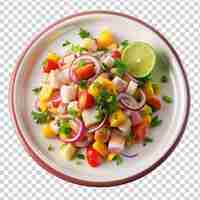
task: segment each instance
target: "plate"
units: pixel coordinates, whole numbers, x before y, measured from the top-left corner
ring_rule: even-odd
[[[179,56],[164,36],[152,27],[137,18],[120,13],[104,11],[93,11],[76,14],[66,17],[49,26],[39,33],[34,38],[25,49],[20,57],[12,74],[10,82],[9,95],[9,106],[12,119],[18,136],[26,150],[38,164],[52,174],[67,181],[82,185],[93,186],[112,186],[130,182],[142,177],[150,172],[158,166],[170,155],[177,145],[180,140],[185,128],[189,112],[190,102],[189,88],[185,72]],[[157,66],[153,74],[155,79],[159,79],[162,73],[168,73],[169,79],[169,84],[163,84],[163,94],[173,96],[174,99],[173,104],[168,105],[164,104],[161,112],[161,116],[163,123],[159,127],[152,129],[150,135],[154,138],[154,142],[145,146],[141,145],[136,145],[130,150],[139,153],[138,157],[131,159],[124,159],[124,163],[118,166],[113,163],[107,163],[97,168],[92,168],[86,163],[79,165],[74,162],[64,161],[59,155],[57,142],[43,138],[39,127],[33,123],[30,113],[33,107],[34,98],[31,89],[38,85],[40,78],[41,63],[49,50],[64,55],[64,50],[61,45],[65,39],[75,42],[80,40],[77,33],[80,26],[90,31],[93,35],[97,35],[102,27],[109,27],[119,40],[127,39],[130,41],[144,41],[150,43],[160,54],[165,55],[161,62],[168,62],[168,64]],[[56,147],[54,151],[50,152],[46,149],[49,143]],[[162,66],[169,66],[167,68]]]

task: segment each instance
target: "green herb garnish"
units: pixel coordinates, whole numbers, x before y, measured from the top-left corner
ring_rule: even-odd
[[[105,71],[108,69],[108,66],[104,63],[102,63],[101,68],[104,72]]]
[[[68,114],[72,116],[74,119],[77,115],[77,111],[73,108],[69,108],[68,110]]]
[[[78,44],[71,44],[71,51],[75,53],[81,53],[87,49],[83,48]]]
[[[84,160],[85,158],[84,154],[78,153],[76,154],[76,158]]]
[[[122,49],[122,50],[126,48],[129,44],[129,41],[127,40],[123,40],[125,41],[122,41],[120,45],[121,45]]]
[[[51,119],[50,113],[46,111],[44,112],[38,112],[32,111],[31,114],[33,119],[37,124],[41,124],[46,123]]]
[[[42,87],[39,87],[32,89],[32,91],[35,95],[39,95],[40,91],[41,91]]]
[[[115,69],[115,74],[119,76],[122,76],[127,70],[127,65],[120,60],[115,60],[113,64],[113,69]]]
[[[108,91],[104,90],[102,90],[98,96],[96,98],[96,103],[97,109],[98,111],[100,116],[110,115],[111,114],[116,111],[117,107],[117,99],[115,95],[111,95]]]
[[[162,97],[163,101],[165,101],[167,103],[172,103],[173,101],[172,97],[168,96],[164,96]]]
[[[80,28],[79,35],[82,39],[90,37],[90,33],[84,29],[82,28]]]
[[[151,127],[155,127],[161,124],[162,120],[161,119],[160,120],[158,116],[154,116],[151,121]]]
[[[69,122],[68,122],[64,120],[60,120],[59,123],[59,128],[58,132],[61,134],[68,135],[70,132],[71,128]]]
[[[79,82],[79,86],[82,90],[83,89],[87,88],[87,81],[85,80],[80,80]]]
[[[85,59],[84,61],[83,59],[79,61],[78,66],[81,67],[85,66],[86,64]]]
[[[117,166],[118,165],[122,164],[123,160],[121,156],[119,155],[115,155],[112,160],[116,162]]]
[[[51,143],[50,145],[49,143],[48,147],[48,151],[52,151],[54,149]]]
[[[62,45],[64,47],[65,47],[71,44],[71,42],[67,40],[66,39]]]
[[[160,80],[160,81],[164,83],[168,82],[168,77],[164,75],[163,75]]]
[[[145,137],[143,143],[143,145],[146,145],[148,143],[152,143],[153,142],[153,138],[147,137]]]

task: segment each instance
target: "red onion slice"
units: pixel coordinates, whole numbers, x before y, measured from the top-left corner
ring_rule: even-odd
[[[125,76],[131,81],[131,80],[135,82],[135,83],[139,83],[139,81],[129,74],[130,73],[125,72]]]
[[[85,141],[77,141],[73,144],[77,147],[82,148],[86,148],[88,146],[90,146],[88,145],[92,142],[87,139],[83,140]]]
[[[81,55],[76,59],[75,59],[71,68],[70,69],[70,76],[72,81],[77,82],[78,82],[78,81],[74,73],[74,68],[75,70],[77,66],[76,64],[81,60],[86,60],[88,62],[92,62],[94,64],[96,73],[94,73],[96,74],[87,80],[90,82],[91,82],[95,80],[97,76],[100,72],[101,69],[99,61],[94,57],[90,55]]]
[[[74,137],[70,138],[65,138],[67,139],[60,138],[62,142],[66,143],[70,143],[78,141],[83,135],[84,134],[84,130],[85,130],[83,122],[77,118],[74,119],[69,121],[71,121],[71,126],[72,130],[76,133]]]
[[[122,152],[121,155],[127,158],[133,158],[138,156],[138,153],[128,153]]]
[[[107,119],[107,117],[105,116],[101,123],[94,127],[91,128],[86,132],[90,133],[94,132],[101,128],[102,128],[105,123]]]
[[[126,93],[123,93],[119,94],[118,99],[120,103],[121,103],[124,108],[134,111],[140,110],[145,105],[146,101],[146,97],[143,91],[142,90],[142,89],[139,90],[141,97],[141,101],[139,102],[137,102],[135,98],[132,96]]]

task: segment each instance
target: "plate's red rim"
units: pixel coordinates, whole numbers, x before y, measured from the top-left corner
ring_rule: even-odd
[[[165,37],[158,31],[151,26],[147,24],[141,20],[135,17],[120,13],[111,11],[102,11],[96,10],[98,11],[93,11],[83,12],[71,15],[59,20],[52,24],[47,27],[33,38],[31,41],[26,47],[17,61],[16,66],[11,76],[9,86],[9,109],[11,116],[13,122],[16,130],[17,135],[23,145],[25,149],[28,153],[39,165],[50,173],[66,181],[77,184],[81,185],[90,186],[103,187],[107,187],[119,185],[127,183],[138,179],[144,176],[149,173],[157,167],[164,161],[166,160],[168,156],[172,153],[179,142],[184,132],[188,118],[189,114],[190,106],[190,97],[189,86],[185,71],[182,63],[177,53]],[[14,105],[14,89],[16,77],[17,72],[22,61],[25,55],[29,49],[42,35],[48,31],[53,27],[67,20],[77,17],[88,15],[92,15],[94,14],[105,14],[119,16],[127,18],[140,24],[148,28],[155,33],[165,42],[172,52],[176,58],[182,71],[185,82],[186,88],[187,98],[187,102],[186,115],[184,116],[184,120],[180,131],[176,139],[173,144],[163,156],[150,167],[137,174],[123,179],[112,181],[105,182],[87,181],[72,177],[64,174],[51,167],[36,154],[31,147],[27,142],[20,129],[16,116]]]

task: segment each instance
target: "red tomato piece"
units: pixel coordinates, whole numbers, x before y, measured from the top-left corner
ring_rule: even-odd
[[[61,101],[60,91],[58,90],[54,90],[54,91],[51,97],[51,102],[53,106],[54,107],[58,107],[60,104],[62,100]]]
[[[147,133],[148,125],[145,120],[144,122],[143,120],[143,122],[134,127],[132,127],[133,132],[134,136],[134,140],[135,142],[139,142],[143,141]]]
[[[80,80],[85,80],[91,77],[95,74],[95,69],[93,64],[91,63],[89,63],[81,67],[78,67],[77,70],[76,68],[74,72],[77,79]]]
[[[47,64],[44,65],[43,70],[45,73],[48,73],[52,70],[58,69],[59,67],[58,63],[52,60],[47,60]]]
[[[92,148],[87,148],[87,152],[85,153],[88,155],[86,155],[88,163],[91,165],[89,166],[95,167],[99,166],[102,162],[103,160],[101,156],[97,151]]]
[[[91,95],[86,91],[81,91],[79,95],[78,101],[78,105],[81,110],[83,109],[87,109],[93,107],[95,103],[94,97]]]
[[[158,110],[161,108],[161,102],[158,96],[154,95],[147,98],[147,104],[148,104],[154,108]]]
[[[111,54],[112,58],[116,59],[120,59],[121,57],[121,53],[119,51],[115,50],[114,52],[113,50]]]

